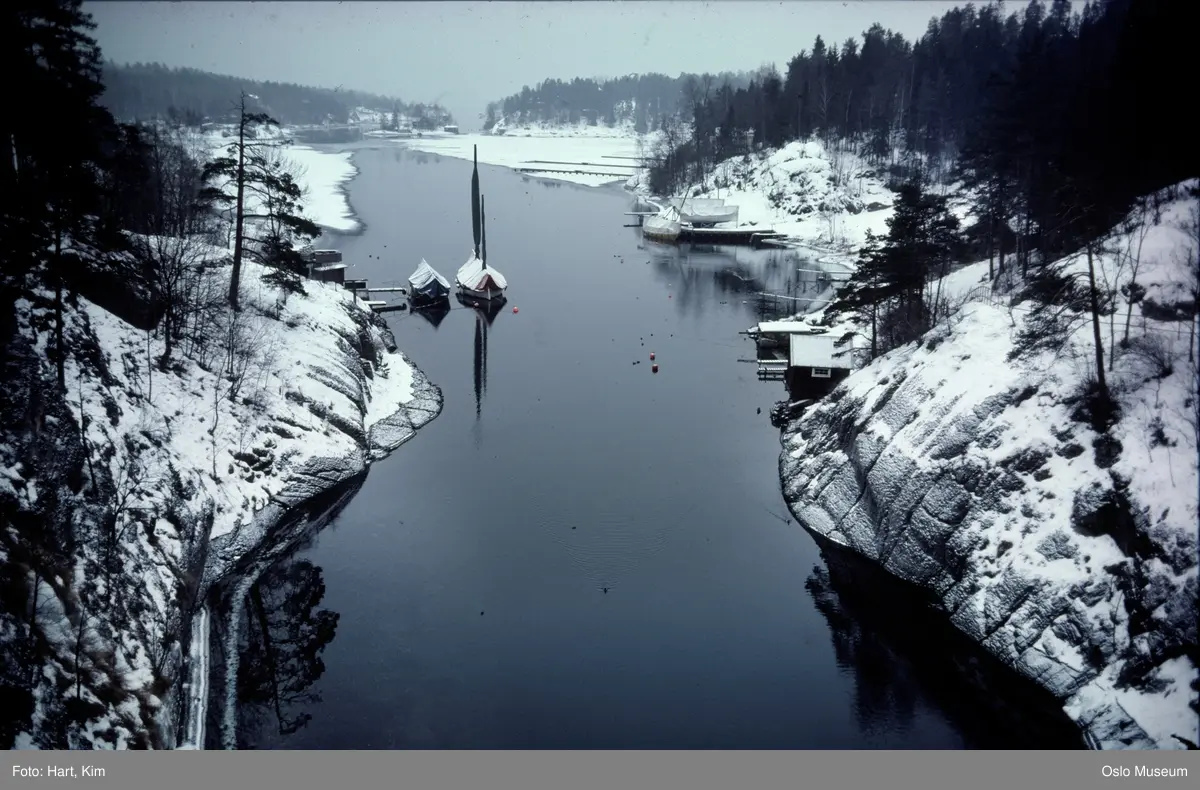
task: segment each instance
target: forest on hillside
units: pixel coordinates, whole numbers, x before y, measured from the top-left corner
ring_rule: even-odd
[[[236,117],[236,101],[242,91],[257,97],[257,108],[285,124],[347,123],[355,109],[362,107],[393,113],[398,112],[418,121],[428,116],[431,124],[448,123],[449,113],[436,104],[406,103],[394,98],[352,90],[320,88],[287,83],[251,80],[187,68],[172,68],[159,64],[143,64],[121,65],[108,62],[103,65],[102,79],[106,89],[100,101],[116,118],[128,121],[165,117],[170,114],[192,121],[207,120],[230,120]]]
[[[817,37],[811,50],[798,52],[782,74],[768,70],[740,89],[707,79],[685,83],[680,121],[666,130],[661,160],[652,174],[652,189],[665,194],[704,179],[716,162],[757,148],[817,137],[832,145],[851,145],[872,164],[929,181],[961,183],[976,193],[978,219],[996,239],[1014,233],[1023,238],[1025,255],[1036,249],[1049,255],[1078,247],[1081,240],[1111,226],[1138,196],[1200,174],[1196,147],[1182,143],[1180,122],[1138,98],[1193,69],[1189,30],[1166,0],[1113,0],[1089,3],[1076,13],[1068,0],[1034,1],[1010,14],[1002,4],[957,7],[930,21],[925,34],[914,43],[877,25],[838,46]]]
[[[748,85],[751,79],[749,73],[727,73],[716,75],[682,74],[674,78],[656,72],[612,79],[576,78],[569,81],[548,79],[532,88],[525,86],[520,92],[488,105],[483,126],[490,129],[500,118],[515,123],[540,122],[556,124],[573,124],[582,121],[612,125],[622,122],[633,122],[639,132],[657,128],[664,118],[678,114],[684,83],[701,79],[738,88]]]

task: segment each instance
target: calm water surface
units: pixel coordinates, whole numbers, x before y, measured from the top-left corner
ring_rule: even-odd
[[[237,741],[246,748],[925,748],[1021,745],[1022,735],[955,706],[917,651],[877,645],[870,628],[840,613],[814,541],[786,516],[777,474],[779,438],[766,413],[784,395],[781,384],[757,381],[751,344],[737,334],[757,320],[756,289],[826,297],[795,253],[643,247],[635,229],[622,227],[631,200],[620,192],[546,183],[498,168],[480,167],[488,215],[488,260],[510,280],[509,303],[491,322],[456,304],[439,322],[403,312],[388,318],[400,346],[444,391],[444,412],[392,457],[373,466],[360,492],[331,527],[265,575],[244,630]],[[368,227],[362,235],[322,240],[343,250],[355,276],[401,284],[423,257],[450,279],[470,251],[469,162],[365,144],[355,149],[360,174],[348,189],[353,206]],[[662,367],[651,373],[651,350]]]

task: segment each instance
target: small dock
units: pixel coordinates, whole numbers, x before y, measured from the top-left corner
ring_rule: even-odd
[[[759,247],[763,245],[764,240],[780,238],[780,234],[771,229],[763,229],[755,227],[715,228],[703,228],[691,226],[684,226],[681,230],[678,240],[682,242],[692,242],[712,244],[746,245],[754,247]]]
[[[522,163],[523,165],[514,169],[518,172],[528,174],[558,174],[596,176],[616,179],[627,179],[632,176],[640,169],[638,165],[615,162],[570,161],[548,160],[530,160]],[[596,168],[606,168],[600,171]]]
[[[402,296],[408,296],[408,289],[400,286],[370,286],[367,279],[348,279],[343,282],[343,286],[357,297],[361,299],[375,312],[389,312],[407,309],[407,304],[403,302],[391,302],[384,299],[372,298],[376,295],[387,294],[394,294]]]
[[[530,175],[545,174],[555,174],[578,175],[595,176],[609,178],[616,180],[628,179],[632,174],[628,172],[603,172],[575,169],[532,168],[526,167],[515,168],[516,172]]]
[[[762,359],[758,359],[758,368],[757,375],[760,380],[766,380],[783,381],[785,379],[789,365],[789,361],[785,359],[775,359],[766,358]]]

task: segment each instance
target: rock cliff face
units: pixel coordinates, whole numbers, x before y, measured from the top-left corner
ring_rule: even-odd
[[[0,730],[4,746],[26,748],[173,746],[195,614],[208,589],[263,543],[286,542],[291,516],[324,493],[343,489],[439,413],[441,393],[398,349],[385,321],[336,286],[308,282],[306,294],[285,298],[262,282],[263,270],[250,264],[243,273],[241,313],[213,312],[191,341],[178,343],[168,364],[162,365],[163,342],[83,298],[66,310],[66,392],[59,389],[47,349],[53,335],[52,299],[42,292],[20,301],[6,332],[0,449],[0,552],[0,699],[5,701]],[[219,281],[206,284],[218,295],[227,285]],[[209,276],[218,280],[228,272],[216,267]]]
[[[780,467],[785,497],[798,521],[808,529],[875,562],[894,575],[928,589],[953,625],[1018,673],[1032,679],[1056,696],[1093,746],[1181,748],[1175,735],[1196,740],[1197,625],[1196,438],[1186,430],[1155,439],[1162,426],[1195,395],[1195,373],[1180,369],[1152,381],[1119,365],[1115,378],[1125,415],[1115,428],[1098,434],[1084,418],[1076,369],[1048,355],[1006,362],[1013,326],[1009,312],[983,303],[968,306],[954,327],[935,330],[920,343],[892,352],[850,378],[824,401],[784,426]]]

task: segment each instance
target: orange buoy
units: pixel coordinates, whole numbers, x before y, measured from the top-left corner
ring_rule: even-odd
[[[652,371],[653,373],[657,373],[659,369],[659,367],[657,363],[656,363],[652,365]]]
[[[514,314],[519,313],[519,309],[518,308],[514,306],[512,310],[512,311]]]
[[[655,360],[656,356],[654,352],[650,352],[650,354],[649,356],[651,361]]]

